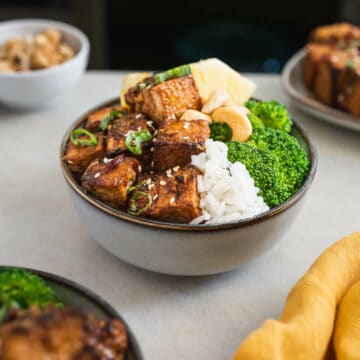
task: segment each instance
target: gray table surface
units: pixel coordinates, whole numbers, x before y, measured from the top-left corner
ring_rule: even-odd
[[[290,112],[306,126],[316,144],[319,156],[318,172],[301,215],[290,231],[270,252],[239,270],[216,276],[190,278],[163,276],[137,269],[122,262],[104,250],[87,235],[72,206],[59,166],[58,151],[63,133],[80,113],[101,102],[118,95],[122,77],[121,72],[88,72],[75,89],[69,93],[57,107],[32,113],[16,113],[0,108],[1,165],[0,184],[0,264],[27,266],[56,273],[72,279],[101,294],[120,311],[133,329],[148,360],[178,360],[182,359],[211,360],[231,359],[236,348],[248,333],[257,327],[267,318],[279,315],[288,292],[294,283],[324,249],[339,238],[360,228],[359,200],[360,196],[360,134],[326,124],[304,114],[290,106]],[[256,96],[263,99],[275,99],[288,104],[288,100],[281,90],[279,76],[252,75],[251,77],[258,85]]]

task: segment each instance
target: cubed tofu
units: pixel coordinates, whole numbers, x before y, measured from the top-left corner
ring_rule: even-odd
[[[153,133],[153,122],[148,119],[144,114],[138,113],[132,113],[119,118],[113,121],[113,123],[109,125],[108,129],[108,133],[106,139],[106,152],[108,156],[111,156],[125,152],[127,149],[125,142],[127,135],[132,132],[143,130],[147,130],[151,133]]]
[[[312,44],[308,44],[306,47],[307,53],[306,51],[306,56],[304,61],[303,76],[304,83],[310,88],[312,88],[314,83],[318,68],[322,60],[326,56],[331,57],[334,52],[333,48],[327,45]],[[336,54],[333,55],[337,56]]]
[[[198,169],[192,166],[184,168],[178,166],[161,174],[143,176],[139,178],[138,185],[131,193],[128,206],[128,212],[132,214],[163,221],[178,223],[188,223],[202,213],[199,206],[200,200],[200,196],[197,187],[197,176],[201,174]]]
[[[103,156],[105,149],[105,144],[103,138],[103,134],[99,131],[96,135],[98,142],[96,146],[79,146],[72,144],[69,140],[66,148],[66,152],[63,158],[63,160],[67,165],[70,171],[77,175],[81,175],[93,160]],[[81,139],[82,135],[77,138]],[[85,138],[87,136],[83,136]]]
[[[110,114],[111,111],[116,110],[122,111],[126,112],[126,109],[120,106],[115,106],[111,107],[105,107],[95,111],[93,113],[89,114],[86,123],[85,127],[86,129],[91,131],[98,130],[100,124],[102,120],[106,115]]]
[[[201,106],[201,102],[199,93],[193,78],[191,75],[190,75],[178,78],[175,78],[153,86],[139,90],[138,88],[131,88],[126,95],[126,101],[133,111],[142,112],[146,114],[159,125],[166,120],[174,120],[180,117],[185,110],[190,109],[200,110]]]
[[[170,168],[177,166],[183,167],[191,163],[191,156],[199,153],[205,151],[205,141],[210,137],[210,130],[208,121],[204,120],[192,120],[190,121],[182,120],[168,122],[160,127],[156,138],[154,142],[154,149],[153,168],[157,171],[164,171]]]
[[[84,190],[90,193],[99,200],[112,206],[120,208],[126,204],[128,191],[133,184],[139,172],[139,161],[132,157],[126,157],[122,154],[112,159],[106,158],[94,160],[86,170],[81,178],[81,183]]]
[[[348,23],[338,23],[334,24],[328,25],[318,27],[310,34],[309,41],[321,44],[337,45],[341,47],[345,47],[355,41],[360,40],[360,28],[355,26]]]

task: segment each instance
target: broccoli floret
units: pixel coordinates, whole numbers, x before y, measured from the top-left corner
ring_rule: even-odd
[[[248,117],[250,122],[253,130],[266,127],[265,126],[264,124],[255,114],[251,113],[247,115],[249,116]]]
[[[245,103],[245,104],[248,109],[262,121],[265,127],[269,127],[280,130],[286,133],[290,133],[292,128],[292,121],[290,116],[285,106],[281,104],[274,100],[261,102],[251,100]]]
[[[229,125],[225,123],[220,123],[214,122],[210,124],[210,138],[216,141],[218,141],[227,142],[231,140],[233,134],[232,130],[229,126]]]
[[[309,160],[307,154],[295,137],[278,130],[270,128],[265,128],[263,129],[257,129],[253,132],[248,144],[253,146],[260,150],[266,151],[270,151],[272,155],[277,157],[281,166],[281,170],[283,174],[283,179],[291,197],[301,186],[309,169]]]
[[[22,269],[6,268],[0,271],[0,323],[4,318],[10,308],[18,308],[25,309],[32,305],[37,305],[41,308],[45,308],[48,304],[53,304],[57,306],[61,306],[61,301],[57,294],[45,283],[45,281],[36,275]]]
[[[266,204],[270,207],[276,206],[287,200],[291,195],[284,180],[284,175],[282,171],[282,165],[276,156],[272,155],[270,151],[266,149],[258,149],[250,144],[236,141],[232,141],[228,143],[228,160],[233,163],[238,161],[245,165],[250,175],[254,180],[255,186],[259,188],[259,195],[262,196]]]

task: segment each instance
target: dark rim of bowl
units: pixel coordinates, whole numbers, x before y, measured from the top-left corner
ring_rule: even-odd
[[[30,272],[42,278],[46,281],[48,280],[63,286],[81,294],[83,296],[87,298],[92,302],[96,304],[105,313],[109,315],[109,318],[116,319],[120,320],[125,326],[127,332],[130,345],[136,357],[137,358],[133,360],[144,360],[140,347],[132,331],[127,323],[115,309],[115,308],[102,298],[91,290],[79,284],[65,278],[61,276],[40,270],[19,266],[14,266],[0,265],[0,272],[5,269],[22,269]]]
[[[266,212],[247,219],[239,220],[241,221],[219,224],[179,224],[153,220],[131,215],[125,212],[111,207],[93,198],[84,192],[62,159],[65,152],[67,142],[72,131],[77,128],[80,124],[84,122],[88,115],[98,109],[105,107],[113,106],[119,104],[119,99],[116,98],[102,103],[96,106],[79,117],[69,128],[64,135],[60,148],[60,162],[63,174],[66,180],[73,190],[84,200],[99,210],[107,214],[122,220],[135,224],[157,229],[186,231],[189,232],[198,232],[217,231],[253,225],[263,221],[268,220],[277,215],[280,214],[296,204],[304,195],[308,190],[314,178],[316,172],[318,159],[315,147],[309,135],[302,125],[297,121],[293,119],[294,126],[299,133],[306,144],[310,162],[310,167],[308,175],[300,189],[291,197],[283,203],[273,208]]]

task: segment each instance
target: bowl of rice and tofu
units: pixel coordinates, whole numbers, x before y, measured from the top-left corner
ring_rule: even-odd
[[[291,118],[285,106],[273,100],[263,102],[251,98],[256,85],[219,60],[214,58],[156,73],[131,73],[124,78],[120,99],[114,99],[87,112],[73,124],[64,136],[60,152],[62,170],[75,207],[89,232],[102,246],[126,262],[151,271],[177,275],[203,275],[224,272],[237,268],[271,248],[286,232],[296,218],[303,203],[302,199],[309,188],[315,175],[317,163],[317,155],[312,141],[299,123]]]

